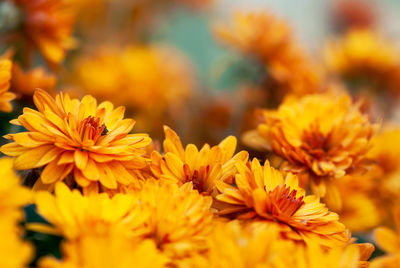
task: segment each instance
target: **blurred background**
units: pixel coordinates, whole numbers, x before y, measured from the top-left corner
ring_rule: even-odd
[[[310,0],[295,1],[235,0],[178,0],[170,1],[148,0],[125,1],[119,0],[57,0],[45,15],[55,20],[54,25],[46,24],[39,12],[27,18],[22,14],[34,13],[35,3],[49,1],[37,1],[3,0],[0,8],[1,16],[0,26],[3,34],[4,51],[13,45],[13,57],[18,66],[14,66],[12,89],[18,95],[13,114],[2,114],[5,119],[16,117],[24,105],[32,105],[31,97],[35,87],[40,87],[52,92],[63,90],[75,97],[91,94],[101,101],[106,100],[127,107],[127,115],[137,120],[136,131],[147,132],[155,139],[162,139],[162,125],[166,124],[177,130],[184,142],[192,142],[199,145],[205,142],[215,144],[229,133],[238,136],[255,125],[253,111],[255,107],[277,107],[285,94],[295,92],[280,79],[269,79],[269,62],[244,46],[245,40],[235,40],[218,30],[219,26],[230,27],[232,31],[240,31],[235,14],[269,14],[285,26],[281,31],[290,33],[289,42],[294,45],[303,61],[312,62],[313,84],[299,86],[307,89],[297,90],[296,95],[318,91],[324,82],[314,82],[318,79],[326,81],[327,74],[336,76],[343,71],[334,66],[326,51],[331,49],[331,54],[339,53],[339,49],[327,48],[327,44],[334,39],[346,38],[346,34],[354,29],[366,29],[375,38],[385,40],[385,45],[391,46],[389,53],[395,54],[399,44],[400,28],[397,16],[400,6],[397,0],[351,0],[347,1],[337,0],[326,1]],[[34,35],[36,26],[44,34],[62,36],[62,56],[46,56]],[[259,26],[249,25],[243,27],[261,27],[255,35],[274,34],[274,28],[265,19]],[[8,132],[9,124],[2,124],[2,133]],[[395,109],[390,112],[390,118],[395,117]],[[347,87],[342,81],[334,81]]]

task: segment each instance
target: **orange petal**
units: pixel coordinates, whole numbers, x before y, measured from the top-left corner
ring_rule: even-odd
[[[100,176],[100,175],[96,162],[90,158],[88,158],[86,168],[81,170],[84,176],[88,179],[94,181],[98,181]]]
[[[54,146],[52,145],[44,145],[39,147],[31,149],[23,153],[16,158],[14,164],[15,168],[21,170],[30,169],[40,167],[40,165],[38,165],[45,154],[54,148]]]
[[[43,183],[46,184],[54,183],[54,182],[63,180],[67,174],[65,174],[66,168],[67,170],[68,165],[59,165],[58,166],[57,161],[52,161],[44,168],[40,177]]]
[[[77,183],[82,187],[86,187],[90,185],[90,180],[87,179],[82,173],[79,169],[75,168],[74,171],[74,177]]]
[[[99,179],[101,183],[101,184],[110,189],[116,189],[117,187],[117,183],[115,178],[112,173],[110,169],[106,164],[102,164],[101,166],[97,166],[99,167],[100,175]]]
[[[74,157],[76,166],[81,170],[84,170],[86,168],[88,160],[88,153],[85,151],[81,151],[80,149],[76,149],[74,153]]]

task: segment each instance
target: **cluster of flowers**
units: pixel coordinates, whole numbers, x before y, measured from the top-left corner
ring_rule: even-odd
[[[136,123],[131,119],[124,119],[124,107],[114,108],[110,102],[97,103],[89,94],[81,100],[70,98],[68,94],[60,93],[55,99],[43,90],[37,90],[33,96],[37,110],[28,108],[12,123],[23,126],[27,131],[5,135],[13,142],[3,145],[0,150],[5,154],[14,157],[14,167],[18,170],[41,169],[32,188],[38,192],[32,197],[39,213],[50,224],[30,223],[28,229],[60,235],[65,239],[62,245],[63,260],[46,257],[39,261],[39,267],[104,267],[155,266],[167,265],[195,267],[200,266],[225,267],[234,264],[243,267],[260,265],[305,267],[320,266],[323,259],[328,257],[333,267],[355,267],[363,265],[374,249],[372,244],[355,244],[344,224],[340,223],[338,214],[330,211],[319,197],[331,202],[340,202],[333,180],[337,180],[363,165],[374,128],[345,95],[339,97],[323,94],[310,95],[293,103],[285,103],[276,111],[264,113],[267,122],[259,125],[259,134],[271,142],[272,149],[286,160],[285,168],[280,171],[271,166],[269,162],[261,163],[255,158],[249,160],[248,152],[242,151],[235,154],[237,139],[231,135],[212,148],[207,144],[200,149],[192,144],[183,146],[178,135],[170,127],[164,126],[165,137],[162,154],[152,148],[151,140],[147,134],[128,134]],[[4,202],[16,202],[14,212],[22,203],[8,192],[4,196]],[[306,194],[304,188],[308,184],[316,195]],[[4,169],[11,169],[9,159],[4,159]],[[331,120],[319,120],[329,112]],[[300,114],[306,115],[304,120],[299,119]]]
[[[32,59],[39,55],[55,73],[59,69],[67,51],[79,45],[72,36],[73,26],[78,23],[83,31],[99,23],[109,9],[118,7],[132,13],[128,21],[144,20],[148,17],[140,11],[157,1],[137,1],[137,4],[106,0],[7,0],[0,3],[0,33],[6,33],[0,41],[7,49],[0,59],[0,111],[11,112],[13,100],[24,106],[17,119],[11,120],[4,137],[8,142],[0,146],[0,210],[0,267],[12,268],[33,265],[41,268],[156,267],[287,267],[314,268],[400,267],[400,235],[393,230],[396,225],[400,232],[400,128],[387,121],[393,118],[393,104],[400,88],[400,52],[375,34],[368,19],[346,30],[341,40],[330,41],[323,52],[325,64],[316,64],[299,46],[286,22],[269,13],[239,13],[234,16],[232,27],[219,25],[213,29],[217,39],[261,63],[263,74],[252,90],[266,93],[268,101],[262,98],[253,101],[247,108],[273,106],[272,110],[257,108],[256,119],[245,117],[241,138],[248,150],[237,151],[238,141],[235,136],[228,136],[213,147],[206,143],[199,149],[197,137],[184,147],[179,134],[165,124],[162,145],[151,134],[167,116],[176,121],[194,86],[194,79],[189,61],[174,48],[162,45],[132,44],[123,48],[115,45],[103,46],[93,53],[81,57],[72,64],[72,71],[62,78],[73,85],[70,89],[56,93],[57,76],[49,73],[41,66],[33,68]],[[27,232],[61,237],[60,254],[41,256],[37,245],[27,238]],[[211,1],[193,0],[174,0],[195,7],[209,5]],[[32,205],[40,220],[27,221],[23,213]],[[370,231],[375,234],[363,243],[353,233]],[[133,115],[145,133],[131,133],[136,122],[124,113]],[[376,248],[372,242],[384,251],[369,261]],[[91,94],[78,98],[79,90]],[[85,10],[96,7],[89,15]],[[200,125],[194,131],[203,132]]]

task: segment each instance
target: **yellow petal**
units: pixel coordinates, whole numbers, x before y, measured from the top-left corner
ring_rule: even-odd
[[[377,243],[379,247],[386,251],[386,252],[393,253],[397,252],[400,248],[399,240],[396,233],[393,231],[389,229],[384,227],[381,227],[376,229],[374,234],[375,234],[376,243]]]

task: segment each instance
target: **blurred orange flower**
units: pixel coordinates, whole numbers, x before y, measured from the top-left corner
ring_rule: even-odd
[[[9,58],[4,56],[0,58],[0,111],[7,112],[11,112],[12,110],[12,106],[10,102],[16,97],[14,93],[10,92],[9,92],[11,76],[12,62],[8,59]]]
[[[186,58],[176,50],[170,47],[162,46],[130,46],[123,49],[119,49],[110,47],[100,49],[91,57],[83,57],[77,60],[74,66],[74,75],[71,80],[74,83],[85,92],[93,95],[102,100],[108,100],[120,105],[126,105],[127,109],[135,113],[136,118],[144,118],[139,122],[143,125],[149,125],[155,121],[158,121],[170,112],[176,114],[181,109],[184,102],[191,92],[194,83],[194,79],[191,70],[191,66]]]
[[[381,173],[378,167],[374,166],[367,172],[363,174],[345,176],[336,182],[340,196],[341,202],[341,207],[332,209],[339,214],[341,222],[350,230],[354,232],[370,231],[371,229],[376,227],[382,222],[386,215],[386,208],[382,205],[386,202],[382,202],[379,189],[380,179]]]
[[[293,39],[293,34],[287,23],[271,14],[265,13],[236,13],[233,19],[233,25],[231,28],[220,25],[214,28],[217,36],[221,41],[257,58],[265,65],[265,69],[279,87],[291,93],[298,95],[302,95],[320,90],[320,85],[321,79],[319,71],[309,60]]]
[[[371,28],[376,25],[377,19],[374,8],[375,8],[372,4],[366,1],[360,0],[341,0],[335,2],[334,6],[333,11],[334,18],[340,28],[343,28],[344,31],[350,28]]]
[[[67,0],[12,0],[21,10],[23,15],[22,22],[22,29],[24,38],[39,50],[47,61],[52,64],[59,64],[64,59],[66,51],[74,46],[74,40],[71,36],[73,30],[74,18],[70,8],[67,4]],[[29,45],[27,49],[29,52]]]
[[[376,161],[381,174],[375,175],[377,178],[374,186],[371,192],[370,196],[380,204],[380,208],[389,216],[390,215],[389,211],[400,202],[399,196],[400,194],[400,145],[399,141],[400,133],[400,128],[395,125],[385,124],[382,129],[371,141],[372,147],[367,156]],[[365,182],[365,179],[371,172],[364,177],[363,181]]]
[[[387,90],[397,92],[400,87],[400,79],[397,78],[400,71],[400,53],[393,44],[384,40],[376,33],[371,30],[361,29],[353,29],[346,33],[341,39],[328,41],[324,50],[324,57],[327,68],[331,73],[335,74],[349,82],[350,88],[355,86],[359,88],[367,87],[376,91]]]
[[[24,71],[18,64],[14,64],[12,69],[12,73],[11,86],[12,90],[20,96],[18,97],[27,98],[31,98],[34,93],[35,89],[40,88],[48,92],[54,92],[57,80],[55,75],[53,74],[46,73],[45,69],[41,67],[37,67],[33,69],[28,71]]]
[[[77,84],[86,92],[104,99],[108,99],[118,104],[123,104],[138,110],[150,111],[157,113],[168,105],[179,105],[183,99],[187,96],[190,91],[192,84],[189,64],[177,51],[169,47],[157,46],[150,47],[140,46],[132,46],[124,49],[106,48],[99,50],[95,57],[88,57],[82,58],[76,62],[75,69]]]

